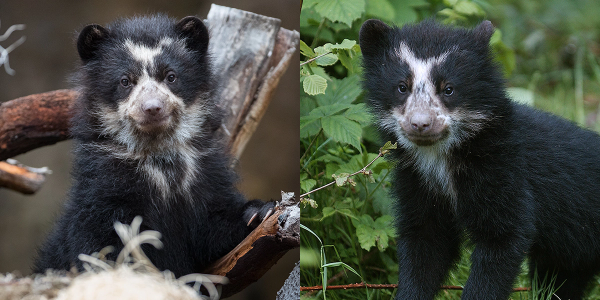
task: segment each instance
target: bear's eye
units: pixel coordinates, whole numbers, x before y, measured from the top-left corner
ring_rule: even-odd
[[[176,79],[176,76],[174,72],[170,71],[169,73],[168,71],[166,78],[169,83],[173,83]]]
[[[131,84],[130,79],[125,76],[123,76],[120,81],[120,84],[124,87],[129,87]]]
[[[401,82],[398,87],[398,91],[402,94],[405,94],[408,90],[408,89],[407,85],[403,82]]]
[[[445,96],[449,96],[452,95],[454,90],[452,86],[448,84],[449,85],[446,85],[443,91]]]

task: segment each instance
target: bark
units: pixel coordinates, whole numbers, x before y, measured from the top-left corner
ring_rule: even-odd
[[[22,97],[17,99],[0,104],[0,161],[9,158],[43,146],[50,145],[68,139],[69,124],[70,114],[69,109],[78,94],[74,91],[70,90],[59,90],[50,92]]]
[[[282,193],[283,199],[274,214],[265,220],[242,242],[225,256],[214,263],[204,271],[205,273],[226,276],[229,280],[229,284],[222,286],[222,296],[227,297],[240,291],[261,277],[288,251],[299,246],[300,242],[299,238],[300,210],[298,204],[292,193]]]
[[[29,170],[25,167],[15,165],[0,161],[0,187],[4,187],[26,194],[32,194],[40,189],[45,179],[45,175]]]

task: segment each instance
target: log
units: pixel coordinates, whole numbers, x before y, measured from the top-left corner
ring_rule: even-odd
[[[293,193],[282,193],[282,200],[274,214],[265,220],[233,250],[207,268],[204,273],[224,276],[229,279],[229,284],[222,286],[222,297],[228,297],[240,291],[263,276],[287,251],[300,246],[299,226],[300,222],[300,209]]]
[[[55,91],[27,96],[0,104],[0,161],[46,145],[51,145],[69,138],[68,134],[70,114],[69,110],[77,95],[76,91],[70,90],[59,90]]]

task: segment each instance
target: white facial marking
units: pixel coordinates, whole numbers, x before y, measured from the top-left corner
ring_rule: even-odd
[[[405,110],[409,111],[422,108],[429,110],[433,110],[440,122],[448,122],[448,116],[444,113],[441,101],[437,98],[435,85],[431,77],[431,71],[434,66],[442,64],[451,51],[447,51],[437,57],[430,57],[424,60],[416,57],[406,44],[401,43],[399,48],[396,49],[396,55],[402,60],[407,63],[412,73],[412,91],[405,104]],[[407,122],[406,116],[401,116],[401,122]]]
[[[144,66],[148,66],[152,67],[155,57],[162,52],[162,48],[169,45],[173,43],[173,39],[169,38],[162,38],[156,47],[152,48],[145,45],[137,44],[134,43],[129,39],[125,41],[125,45],[128,50],[134,59],[143,63]]]
[[[405,122],[409,122],[406,112],[416,110],[433,110],[439,123],[451,124],[452,120],[450,116],[436,93],[435,83],[431,77],[431,72],[434,66],[442,64],[451,51],[447,51],[439,56],[423,59],[417,58],[406,44],[401,43],[394,54],[408,65],[412,74],[412,89],[404,105],[392,108],[388,115],[380,120],[380,125],[384,130],[394,132],[401,146],[409,151],[411,158],[403,163],[406,165],[411,164],[418,170],[424,183],[434,192],[439,192],[456,202],[457,195],[452,183],[452,178],[446,157],[452,145],[447,141],[452,141],[452,138],[436,143],[431,146],[417,146],[406,137],[401,125]],[[450,134],[452,137],[452,126],[450,126]]]
[[[160,192],[161,200],[166,201],[176,192],[188,195],[194,180],[199,174],[197,160],[212,151],[210,147],[201,151],[195,148],[192,143],[194,139],[203,139],[202,125],[206,119],[206,115],[210,110],[205,107],[205,98],[209,96],[203,93],[193,104],[186,106],[182,99],[173,93],[164,82],[159,82],[149,76],[145,68],[127,98],[121,101],[116,109],[103,105],[99,105],[97,115],[102,125],[102,134],[112,137],[115,144],[109,145],[98,143],[94,147],[124,160],[131,160],[139,162],[137,168]],[[169,126],[165,131],[152,134],[142,133],[137,127],[137,123],[132,115],[141,111],[139,99],[143,97],[144,89],[165,95],[165,109],[170,112],[171,118]],[[165,161],[172,162],[170,166],[176,168],[176,173],[161,169]],[[175,111],[179,117],[174,118]],[[182,176],[177,178],[172,176]]]

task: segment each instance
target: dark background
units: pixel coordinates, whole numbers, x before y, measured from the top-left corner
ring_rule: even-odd
[[[3,47],[7,47],[24,34],[28,40],[9,55],[11,68],[17,72],[14,76],[7,75],[0,66],[0,103],[31,94],[72,87],[67,78],[77,65],[78,57],[74,45],[77,31],[89,23],[106,24],[119,17],[158,12],[164,12],[177,19],[193,14],[205,19],[210,7],[210,1],[155,1],[129,0],[87,1],[75,0],[53,1],[23,0],[0,0],[0,36],[13,24],[26,24],[26,30],[14,32],[8,40],[0,43]],[[71,167],[70,140],[35,150],[15,158],[25,164],[34,167],[48,166],[53,172],[37,195],[26,196],[0,188],[0,272],[19,272],[24,275],[29,274],[37,246],[43,241],[59,212],[70,184],[69,172]],[[280,84],[269,108],[240,161],[238,169],[242,179],[240,189],[250,198],[279,199],[281,190],[299,192],[298,144],[299,130],[299,69],[296,56]],[[299,30],[300,3],[296,0],[214,0],[216,4],[237,8],[281,19],[281,26],[287,29]],[[275,299],[275,294],[299,258],[298,250],[289,253],[257,283],[230,299]]]

